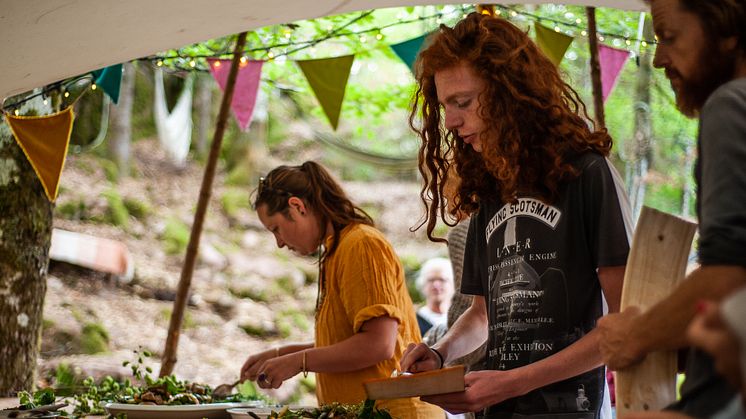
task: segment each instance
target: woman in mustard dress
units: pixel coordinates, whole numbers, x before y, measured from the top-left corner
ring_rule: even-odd
[[[255,380],[261,388],[278,388],[285,380],[298,374],[316,373],[317,397],[320,404],[333,403],[357,404],[366,399],[363,381],[388,377],[397,369],[406,344],[421,341],[412,301],[407,290],[403,269],[392,247],[363,210],[353,204],[339,185],[321,165],[308,161],[299,166],[279,166],[261,179],[254,202],[260,221],[274,235],[278,245],[302,255],[320,252],[319,294],[316,309],[315,342],[282,346],[249,356],[241,370],[241,378]],[[395,419],[443,418],[442,409],[413,398],[377,401],[377,407],[387,409]]]

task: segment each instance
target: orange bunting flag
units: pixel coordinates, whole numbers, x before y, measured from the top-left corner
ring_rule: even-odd
[[[73,124],[74,116],[73,110],[71,107],[54,114],[42,116],[15,116],[8,114],[4,115],[16,141],[23,151],[40,179],[48,199],[53,203],[57,196],[60,176],[65,162]]]

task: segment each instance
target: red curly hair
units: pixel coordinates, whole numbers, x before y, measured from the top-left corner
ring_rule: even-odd
[[[577,177],[580,173],[570,163],[574,156],[588,151],[607,156],[612,148],[612,140],[605,129],[591,130],[585,105],[575,90],[562,80],[557,68],[521,30],[503,19],[472,12],[452,29],[442,24],[439,31],[432,35],[418,57],[415,68],[418,85],[409,120],[410,125],[422,139],[419,155],[419,170],[426,182],[420,194],[427,211],[427,234],[431,241],[445,241],[432,235],[438,217],[453,226],[462,214],[473,214],[479,207],[480,201],[515,202],[519,194],[530,195],[549,203],[557,200],[561,184]],[[476,75],[485,81],[486,88],[479,96],[479,115],[486,128],[481,134],[482,154],[476,152],[454,132],[445,129],[434,78],[436,73],[464,63],[470,66]],[[452,164],[459,178],[459,184],[454,194],[444,193]]]

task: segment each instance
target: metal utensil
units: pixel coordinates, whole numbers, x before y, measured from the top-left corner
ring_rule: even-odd
[[[220,384],[213,390],[212,394],[213,400],[221,400],[226,398],[232,394],[235,387],[237,385],[241,382],[240,378],[231,384]]]

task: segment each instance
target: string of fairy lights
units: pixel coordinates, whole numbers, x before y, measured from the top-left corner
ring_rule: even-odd
[[[496,15],[512,21],[525,22],[535,22],[546,25],[548,21],[555,31],[573,36],[579,31],[581,37],[587,37],[588,33],[582,18],[568,19],[564,20],[540,15],[512,6],[496,4],[483,7],[476,7],[472,5],[462,5],[458,7],[446,7],[433,13],[418,15],[411,17],[401,14],[397,16],[397,20],[388,24],[355,30],[348,29],[351,25],[370,16],[374,10],[359,13],[337,27],[329,25],[325,34],[309,39],[291,41],[296,24],[286,24],[283,34],[284,41],[245,49],[240,60],[245,63],[248,59],[260,59],[266,61],[279,61],[305,50],[312,54],[316,52],[316,47],[323,43],[344,38],[356,38],[362,45],[374,40],[380,43],[369,49],[388,47],[388,44],[381,44],[385,37],[383,31],[393,27],[421,22],[433,23],[433,30],[442,23],[451,24],[475,10]],[[215,50],[208,54],[199,54],[187,53],[180,49],[166,54],[149,56],[137,59],[177,72],[208,72],[207,58],[230,58],[234,54],[228,50]],[[0,107],[6,111],[12,111],[18,116],[20,107],[29,101],[41,96],[46,106],[49,95],[54,92],[61,94],[63,100],[68,100],[71,94],[70,87],[85,81],[90,82],[90,90],[96,90],[97,86],[91,73],[71,78],[48,85],[25,97]],[[598,30],[597,34],[599,42],[604,42],[607,38],[614,40],[614,46],[631,46],[633,42],[643,47],[657,43],[656,39],[643,39],[627,34],[619,34]],[[565,13],[566,17],[575,17],[570,13]]]

